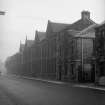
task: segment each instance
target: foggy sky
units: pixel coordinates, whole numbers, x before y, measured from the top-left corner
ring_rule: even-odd
[[[24,43],[26,35],[27,35],[28,39],[34,39],[35,35],[35,30],[44,31],[46,30],[47,22],[49,20],[53,21],[54,22],[68,23],[70,24],[81,18],[81,11],[86,10],[90,11],[92,20],[96,22],[96,23],[100,23],[105,20],[105,0],[0,0],[0,10],[2,10],[6,11],[6,15],[4,16],[0,16],[0,59],[5,60],[6,58],[7,57],[17,52],[19,48],[20,39],[23,43]]]

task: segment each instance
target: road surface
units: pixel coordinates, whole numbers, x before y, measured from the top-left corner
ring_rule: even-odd
[[[73,85],[72,84],[68,85],[58,84],[43,82],[39,80],[32,80],[21,78],[14,77],[10,76],[9,77],[5,76],[0,76],[0,105],[105,105],[105,91],[98,90],[92,89],[83,88],[77,87],[73,87]]]

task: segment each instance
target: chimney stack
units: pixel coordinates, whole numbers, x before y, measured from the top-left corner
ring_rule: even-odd
[[[88,19],[90,19],[90,12],[88,11],[82,11],[81,16],[81,17],[83,20]]]

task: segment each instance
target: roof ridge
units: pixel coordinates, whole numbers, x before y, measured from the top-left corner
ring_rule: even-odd
[[[90,25],[97,24],[95,22],[90,19],[85,18],[87,19],[81,19],[83,18],[80,19],[73,23],[69,26],[68,25],[67,29],[73,29],[77,31],[81,31],[90,26]]]
[[[69,26],[69,23],[64,23],[60,22],[62,23],[58,22],[55,22],[48,20],[48,22],[56,24],[68,24]]]
[[[82,20],[83,19],[79,19],[77,20],[70,25],[72,25]]]

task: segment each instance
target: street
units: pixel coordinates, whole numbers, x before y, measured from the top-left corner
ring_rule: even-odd
[[[77,87],[73,87],[72,84],[68,85],[58,84],[44,82],[37,80],[32,80],[21,78],[14,77],[10,76],[0,76],[0,105],[105,105],[105,91],[98,90],[92,89],[83,88]]]

